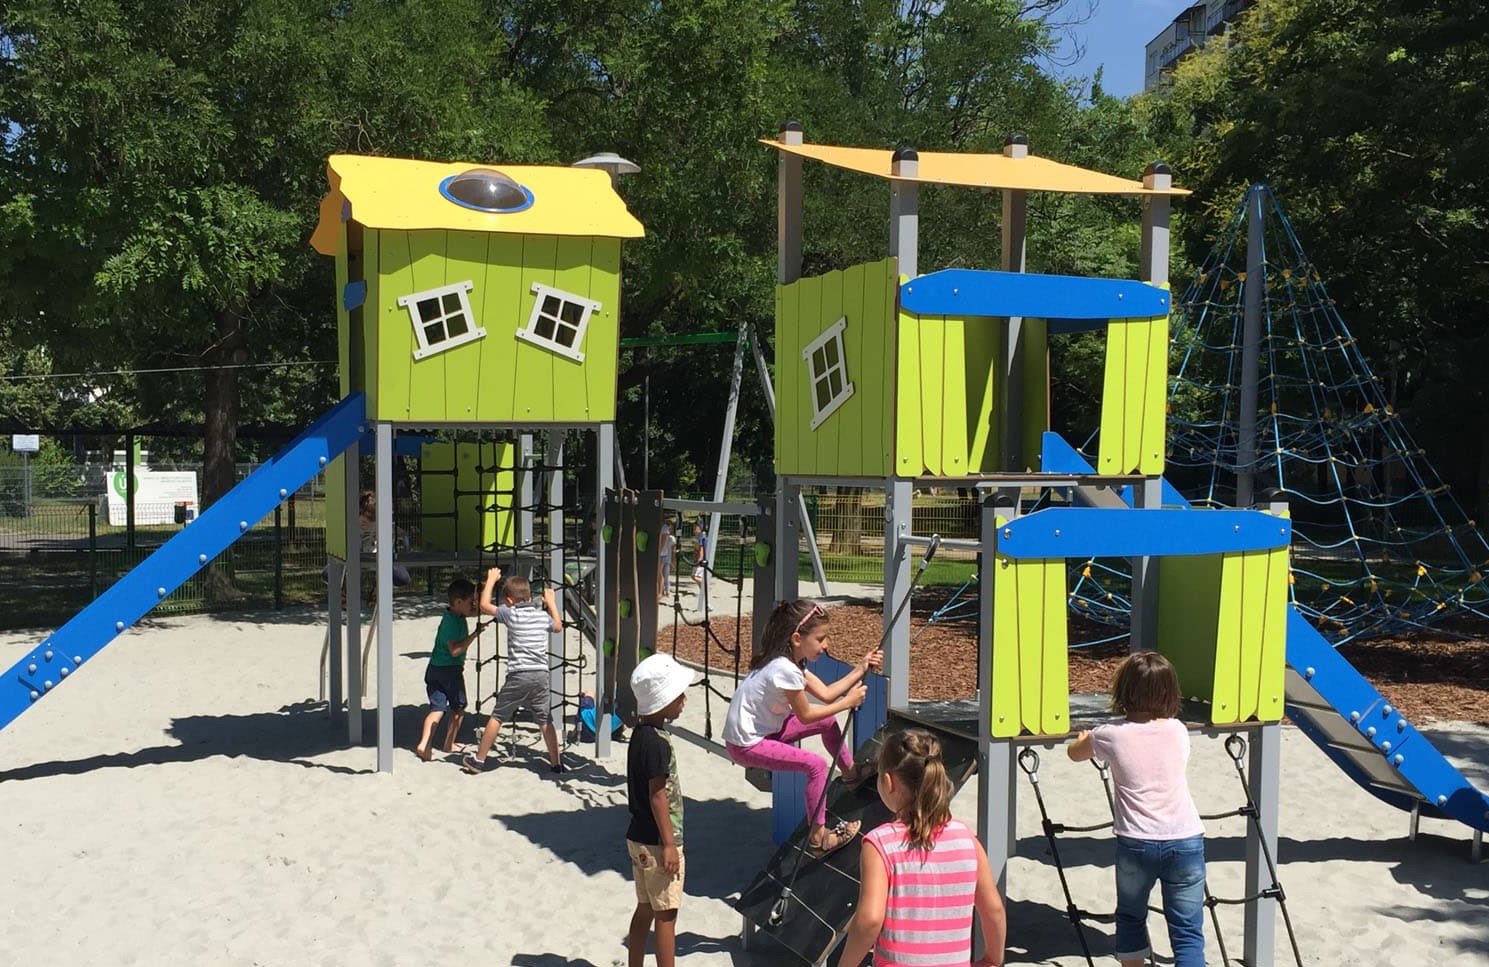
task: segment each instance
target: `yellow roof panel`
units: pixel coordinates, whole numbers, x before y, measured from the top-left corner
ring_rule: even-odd
[[[1011,158],[1001,154],[979,154],[918,151],[918,174],[913,178],[896,179],[891,173],[893,150],[815,144],[789,145],[777,140],[762,139],[762,143],[787,153],[879,178],[958,186],[1083,194],[1137,195],[1189,195],[1190,191],[1180,188],[1161,190],[1146,189],[1140,180],[1126,179],[1031,155],[1021,158]]]
[[[603,170],[562,166],[488,165],[476,163],[450,163],[351,155],[332,155],[327,170],[331,190],[321,203],[319,222],[310,242],[322,254],[335,254],[340,223],[346,216],[375,229],[440,229],[511,234],[637,238],[645,231],[613,188],[610,175]],[[451,177],[477,168],[499,171],[532,193],[532,204],[524,210],[500,213],[471,209],[448,199],[441,191],[442,184]]]

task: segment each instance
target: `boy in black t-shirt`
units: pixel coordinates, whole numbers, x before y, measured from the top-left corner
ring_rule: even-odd
[[[639,721],[631,736],[627,767],[628,794],[631,819],[626,836],[628,853],[632,860],[638,903],[630,924],[628,942],[630,967],[643,967],[647,937],[655,923],[657,967],[670,967],[674,964],[676,917],[683,891],[684,865],[682,854],[682,797],[673,747],[662,726],[680,716],[693,675],[667,654],[654,654],[637,664],[631,679]]]

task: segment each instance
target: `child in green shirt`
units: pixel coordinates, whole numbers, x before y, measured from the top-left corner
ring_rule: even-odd
[[[425,718],[420,739],[413,752],[426,762],[432,757],[431,743],[437,724],[441,718],[447,718],[447,722],[442,750],[447,752],[453,751],[454,741],[462,721],[467,699],[463,676],[463,666],[467,650],[485,626],[479,621],[474,631],[469,631],[467,619],[480,614],[474,584],[466,578],[456,578],[447,589],[448,607],[441,621],[425,674],[425,682],[429,699],[430,709]]]

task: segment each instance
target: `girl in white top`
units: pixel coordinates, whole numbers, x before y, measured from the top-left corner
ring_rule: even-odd
[[[802,666],[827,652],[828,615],[824,607],[806,600],[778,604],[764,628],[761,651],[752,660],[750,673],[741,681],[732,698],[722,734],[733,761],[748,767],[804,773],[807,777],[805,800],[811,826],[810,847],[820,856],[847,844],[858,833],[860,822],[841,824],[830,830],[826,827],[826,802],[827,762],[819,755],[792,744],[810,735],[820,735],[826,749],[842,767],[844,783],[854,784],[863,777],[844,741],[835,716],[863,704],[867,689],[861,681],[870,667],[878,667],[883,653],[877,648],[870,651],[849,674],[828,685]],[[824,704],[812,704],[808,697]]]
[[[1117,851],[1115,867],[1117,891],[1115,954],[1124,967],[1142,967],[1151,950],[1147,928],[1148,900],[1155,882],[1161,886],[1164,912],[1176,967],[1205,967],[1203,927],[1205,872],[1203,826],[1187,785],[1186,772],[1190,748],[1187,727],[1176,717],[1182,701],[1179,681],[1172,663],[1154,651],[1130,654],[1116,670],[1112,688],[1112,709],[1126,718],[1079,734],[1067,751],[1076,762],[1098,757],[1109,765],[1115,787],[1114,818]]]

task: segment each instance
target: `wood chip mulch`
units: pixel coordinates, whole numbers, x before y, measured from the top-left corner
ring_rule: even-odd
[[[1459,621],[1440,630],[1347,644],[1339,651],[1392,703],[1414,722],[1457,721],[1489,725],[1489,621]],[[975,692],[977,642],[975,618],[927,624],[932,613],[946,600],[946,591],[930,588],[917,592],[911,608],[911,697],[915,699],[967,698]],[[830,654],[843,661],[854,662],[880,640],[883,617],[880,602],[857,600],[831,606]],[[1113,671],[1125,653],[1125,641],[1070,650],[1070,683],[1073,692],[1107,692]],[[742,642],[741,675],[748,665],[751,620],[745,615],[737,628],[734,614],[713,617],[707,655],[711,675],[733,676],[735,641]],[[704,661],[704,629],[694,624],[677,628],[675,656],[702,665]],[[1069,632],[1072,643],[1112,636],[1114,629],[1073,619]],[[674,637],[670,626],[658,634],[659,649],[672,654]]]

